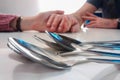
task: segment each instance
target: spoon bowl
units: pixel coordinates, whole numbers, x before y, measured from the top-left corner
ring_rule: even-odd
[[[60,60],[64,60],[65,59],[59,56],[54,54],[49,54],[51,53],[43,49],[32,44],[31,44],[19,39],[13,38],[10,37],[8,40],[9,41],[8,46],[10,48],[16,52],[33,61],[39,63],[45,64],[50,67],[53,67],[59,69],[65,69],[66,67],[66,69],[71,67],[71,65],[65,63]],[[43,63],[46,62],[50,64]],[[48,65],[51,64],[53,65]]]

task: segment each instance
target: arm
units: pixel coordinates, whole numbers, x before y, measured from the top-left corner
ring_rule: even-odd
[[[82,21],[81,19],[82,22],[79,23],[81,23],[85,21],[85,20],[89,20],[90,22],[90,23],[85,25],[88,27],[101,28],[113,28],[113,29],[117,28],[118,24],[118,19],[113,18],[115,19],[105,18],[98,17],[93,14],[95,10],[96,10],[101,7],[103,7],[104,1],[105,0],[87,0],[87,4],[86,2],[87,5],[86,6],[82,6],[84,7],[82,8],[75,13],[75,16],[78,15],[77,17],[82,17]],[[78,18],[78,21],[81,21],[79,19],[81,18]],[[113,0],[109,0],[111,1]]]
[[[44,31],[47,30],[46,24],[48,19],[51,14],[62,14],[65,12],[58,10],[54,11],[51,11],[40,13],[34,16],[26,17],[21,17],[21,18],[20,20],[19,16],[9,15],[2,15],[1,13],[0,18],[0,31],[18,31],[19,30],[18,27],[23,31],[30,30]]]
[[[18,17],[14,15],[10,15],[0,14],[0,31],[14,31],[15,29],[16,22]]]
[[[44,12],[40,13],[34,16],[28,17],[23,17],[21,21],[21,28],[23,31],[26,30],[34,30],[42,32],[46,30],[48,30],[47,25],[48,17],[49,19],[50,15],[55,14],[59,14],[60,15],[64,14],[64,11],[58,10],[54,10],[56,11],[52,11]]]

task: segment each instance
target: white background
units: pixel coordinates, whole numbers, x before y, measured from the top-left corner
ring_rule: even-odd
[[[75,11],[79,9],[83,4],[86,0],[0,0],[0,13],[15,14],[24,16],[28,16],[38,14],[36,13],[46,11],[53,10],[64,10],[66,14],[67,13],[70,13]]]

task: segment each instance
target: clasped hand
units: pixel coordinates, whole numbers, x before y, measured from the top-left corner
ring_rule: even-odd
[[[51,32],[76,32],[80,30],[79,28],[79,24],[80,25],[78,21],[72,14],[68,15],[62,15],[56,14],[52,14],[49,18],[48,23],[47,21],[47,26]]]
[[[67,15],[61,14],[63,15],[55,14],[51,14],[51,15],[48,20],[47,22],[47,26],[51,32],[68,32],[68,31],[72,32],[76,32],[80,30],[80,25],[84,24],[79,22],[82,22],[87,20],[91,21],[87,24],[84,25],[90,28],[114,28],[114,30],[117,26],[117,20],[115,19],[108,19],[99,17],[91,13],[87,12],[84,16],[81,16],[81,19],[78,20],[75,16],[71,14]],[[81,20],[83,21],[78,21]]]

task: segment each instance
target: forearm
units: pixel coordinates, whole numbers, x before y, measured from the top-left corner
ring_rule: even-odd
[[[20,27],[21,25],[21,30],[24,31],[29,30],[33,30],[33,27],[35,23],[34,18],[35,17],[22,17],[21,20]]]
[[[42,17],[45,17],[40,14],[39,14],[35,16],[23,17],[21,19],[21,25],[20,23],[21,27],[22,32],[23,31],[30,30],[34,30],[41,31],[45,30],[45,25],[44,27],[41,25],[44,25],[45,21],[42,21]]]

